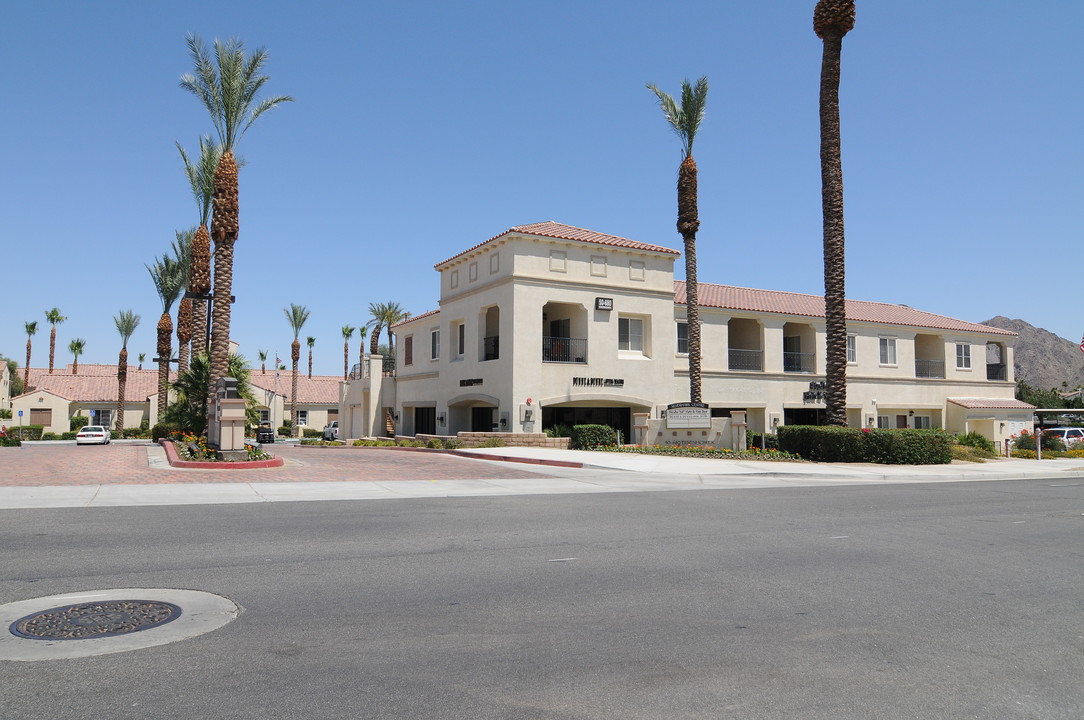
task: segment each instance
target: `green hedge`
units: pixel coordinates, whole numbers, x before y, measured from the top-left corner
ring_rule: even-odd
[[[154,425],[151,431],[152,440],[156,443],[162,438],[168,436],[172,431],[180,429],[179,428],[169,423],[159,423]]]
[[[311,428],[303,428],[303,438],[323,438],[323,434],[322,430]]]
[[[17,434],[9,434],[5,435],[0,435],[0,447],[17,447],[22,446]]]
[[[615,429],[606,425],[592,424],[574,425],[571,430],[572,443],[577,447],[583,449],[589,449],[599,446],[611,446],[617,444],[617,433]]]
[[[32,441],[41,440],[44,433],[44,425],[24,425],[21,429],[21,436],[22,440],[28,440]],[[13,436],[18,439],[20,436],[20,429],[17,425],[13,427],[9,426],[7,432],[9,436]]]
[[[89,417],[78,415],[70,417],[70,431],[76,431],[89,424]]]
[[[796,454],[805,459],[822,462],[869,462],[885,464],[946,464],[952,461],[953,437],[939,430],[889,429],[862,429],[826,426],[783,426],[778,429],[779,446],[782,450]]]

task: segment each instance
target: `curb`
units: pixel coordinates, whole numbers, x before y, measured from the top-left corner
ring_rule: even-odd
[[[369,449],[390,450],[404,452],[425,452],[446,454],[476,460],[485,460],[537,465],[581,469],[586,466],[580,462],[511,456],[486,453],[474,453],[468,449],[464,450],[444,449],[420,447],[387,446],[373,448],[359,447],[355,449],[362,450]],[[355,448],[347,443],[341,446],[324,446],[316,445],[300,447],[306,447],[326,449]]]
[[[180,460],[173,442],[164,439],[159,442],[165,451],[167,460],[171,467],[181,469],[232,470],[262,469],[280,467],[284,465],[283,458],[277,457],[266,460],[235,462],[213,462]]]

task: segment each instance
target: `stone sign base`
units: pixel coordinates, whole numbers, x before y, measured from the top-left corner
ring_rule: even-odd
[[[637,414],[634,427],[634,439],[636,444],[647,446],[692,446],[722,448],[734,450],[747,450],[746,435],[747,424],[745,412],[733,412],[731,417],[711,418],[711,428],[666,428],[666,419],[647,419],[645,415]]]

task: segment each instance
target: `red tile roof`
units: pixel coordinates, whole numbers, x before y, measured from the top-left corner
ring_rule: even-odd
[[[305,374],[299,372],[297,397],[300,404],[337,405],[339,401],[339,384],[342,380],[341,376],[320,376],[314,375],[311,379]],[[257,371],[251,373],[249,377],[249,383],[264,390],[275,391],[289,402],[289,398],[292,387],[292,371],[281,371],[277,384],[277,391],[274,372],[269,372],[265,375]]]
[[[970,398],[948,398],[948,401],[959,406],[970,409],[1011,409],[1032,410],[1037,408],[1035,406],[1019,400],[1011,399]]]
[[[439,308],[434,310],[428,311],[419,315],[409,317],[392,325],[391,328],[393,329],[402,325],[433,316],[440,312]]]
[[[50,375],[47,368],[30,368],[28,387],[49,392],[72,401],[87,402],[116,402],[118,393],[117,365],[80,365],[78,374],[71,374],[71,364],[64,369],[54,368],[54,373]],[[146,402],[149,396],[157,393],[158,377],[157,368],[139,370],[134,366],[129,366],[125,389],[125,402]],[[171,381],[175,379],[175,373],[170,374]]]
[[[515,226],[434,266],[438,268],[471,252],[494,240],[513,233],[538,236],[610,246],[642,251],[679,255],[679,251],[664,247],[639,242],[616,236],[601,233],[551,221]]]
[[[825,317],[823,296],[776,291],[762,290],[704,283],[698,283],[699,305],[703,307],[771,313],[820,318]],[[964,331],[1013,336],[1017,333],[988,326],[954,319],[914,309],[908,306],[866,301],[846,300],[846,315],[848,320],[957,331]],[[686,287],[684,281],[674,281],[675,304],[686,304]]]

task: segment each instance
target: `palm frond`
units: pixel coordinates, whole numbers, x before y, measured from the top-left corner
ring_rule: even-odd
[[[302,327],[309,317],[311,313],[308,309],[303,306],[291,304],[289,309],[284,308],[283,311],[294,333],[294,340],[298,339]]]
[[[113,318],[118,332],[122,338],[122,348],[126,349],[128,341],[138,326],[141,320],[141,316],[128,309],[120,312]]]
[[[176,259],[167,254],[155,260],[153,265],[145,266],[151,277],[161,301],[163,312],[168,314],[172,306],[185,286],[186,280],[184,272]]]
[[[675,102],[674,98],[653,84],[648,84],[647,88],[657,95],[660,107],[667,121],[682,143],[683,157],[691,157],[694,140],[705,114],[707,93],[709,87],[707,78],[702,76],[693,86],[687,79],[682,82],[680,106]]]
[[[28,337],[35,335],[37,331],[38,325],[37,321],[24,321],[25,331]]]

